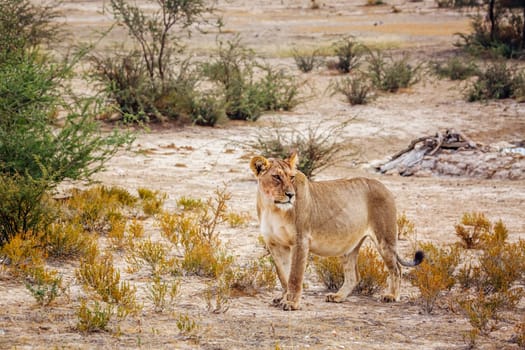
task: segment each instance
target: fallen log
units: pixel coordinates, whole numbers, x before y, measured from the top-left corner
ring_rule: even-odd
[[[388,162],[378,168],[378,170],[383,173],[396,169],[399,174],[411,174],[410,168],[415,166],[422,161],[425,156],[434,156],[439,153],[442,149],[452,150],[469,149],[477,149],[478,145],[474,142],[462,132],[458,132],[452,129],[447,129],[444,133],[438,132],[434,135],[420,137],[411,141],[408,147],[394,154]]]

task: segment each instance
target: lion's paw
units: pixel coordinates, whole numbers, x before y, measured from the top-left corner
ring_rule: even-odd
[[[344,301],[346,299],[335,293],[331,293],[327,294],[325,301],[328,302],[340,303]]]
[[[382,296],[381,300],[386,303],[394,302],[397,301],[395,297],[391,294],[386,294]]]
[[[288,300],[282,300],[281,302],[281,306],[284,311],[288,311],[299,310],[299,302],[295,302]]]
[[[281,296],[282,297],[277,297],[272,300],[272,305],[276,307],[282,306],[281,305],[284,298]]]

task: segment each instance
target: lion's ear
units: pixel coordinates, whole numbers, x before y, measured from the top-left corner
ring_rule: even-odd
[[[296,170],[297,168],[298,160],[298,156],[296,151],[293,151],[289,158],[287,160],[289,164],[291,169]]]
[[[250,163],[250,167],[253,172],[257,177],[263,172],[268,169],[269,165],[269,160],[264,157],[260,156],[256,156],[252,158]]]

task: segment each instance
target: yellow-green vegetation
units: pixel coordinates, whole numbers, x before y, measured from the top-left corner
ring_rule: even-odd
[[[83,299],[77,311],[77,316],[78,320],[77,325],[77,329],[82,332],[106,331],[109,323],[114,312],[114,306],[110,304],[93,301],[89,302]]]
[[[126,219],[122,217],[113,218],[110,223],[110,228],[107,234],[107,236],[113,249],[118,250],[132,249],[133,245],[134,245],[133,240],[133,236],[126,233],[125,228],[126,230]]]
[[[484,236],[489,232],[491,228],[491,224],[490,222],[483,213],[464,213],[462,217],[461,222],[455,226],[456,235],[461,239],[460,243],[464,248],[469,249],[478,248]]]
[[[190,197],[182,196],[176,202],[178,207],[179,207],[184,210],[192,211],[193,210],[201,209],[204,207],[205,203],[200,199],[198,199]]]
[[[229,284],[231,289],[239,293],[244,294],[252,295],[256,294],[262,290],[268,290],[270,291],[274,289],[276,284],[276,274],[274,270],[273,265],[269,257],[263,257],[250,262],[245,266],[236,266],[231,268],[227,273],[231,275]]]
[[[181,333],[187,336],[193,336],[198,330],[198,324],[187,314],[180,314],[176,321],[177,328],[178,328]]]
[[[228,273],[223,273],[215,279],[208,282],[206,288],[204,292],[204,296],[207,306],[207,310],[212,313],[224,313],[228,311],[231,299],[232,294],[231,283],[231,279],[232,275]]]
[[[131,266],[131,271],[139,270],[142,266],[148,266],[153,277],[158,278],[159,276],[175,269],[176,262],[174,258],[168,258],[168,248],[164,243],[151,241],[150,239],[146,239],[146,240],[136,243],[133,250],[126,258],[127,263]]]
[[[164,238],[171,242],[182,257],[178,262],[178,266],[187,273],[210,277],[217,277],[225,271],[228,266],[232,264],[234,258],[227,254],[221,243],[216,230],[218,225],[226,221],[227,201],[232,197],[225,188],[215,190],[215,195],[202,202],[195,200],[183,199],[188,203],[198,203],[198,205],[186,206],[180,213],[164,213],[159,216],[158,224]]]
[[[478,336],[487,336],[494,330],[496,325],[501,319],[502,311],[514,309],[525,295],[523,284],[525,273],[525,241],[521,240],[512,244],[507,241],[509,233],[504,223],[500,220],[493,223],[482,212],[464,213],[459,224],[455,224],[455,232],[460,239],[460,243],[446,247],[438,247],[429,242],[421,245],[426,255],[425,261],[409,273],[410,282],[419,289],[424,308],[428,312],[432,311],[441,295],[448,293],[448,305],[455,304],[471,324],[472,329],[465,335],[471,346],[475,346]],[[507,322],[515,322],[515,339],[518,344],[523,337],[522,320],[516,320],[511,317]]]
[[[245,212],[243,213],[239,213],[231,211],[226,214],[225,213],[225,218],[228,223],[230,227],[236,228],[237,227],[245,227],[250,219],[250,218],[249,214]]]
[[[106,303],[114,305],[118,307],[119,315],[126,315],[138,311],[139,307],[136,301],[136,289],[127,282],[120,280],[120,271],[114,267],[112,256],[108,253],[100,256],[96,256],[92,259],[82,260],[79,267],[76,272],[77,279],[85,288],[88,293],[93,293],[93,296],[100,299]]]
[[[507,243],[508,231],[504,223],[500,220],[493,224],[481,213],[475,214],[465,214],[463,218],[476,219],[471,221],[463,220],[462,222],[472,223],[469,237],[478,237],[476,245],[481,249],[481,255],[461,268],[458,274],[458,281],[462,288],[462,293],[457,300],[459,306],[473,327],[468,336],[473,345],[478,335],[486,335],[492,331],[494,326],[499,320],[501,311],[508,309],[514,309],[519,302],[525,295],[524,286],[516,283],[522,281],[525,275],[525,241],[519,241],[515,243]],[[519,332],[519,326],[515,329]],[[472,234],[475,230],[477,235]]]
[[[155,191],[145,188],[139,188],[138,191],[139,197],[142,201],[141,205],[143,210],[146,215],[154,215],[160,213],[161,210],[164,203],[167,198],[167,194],[159,191]]]
[[[365,246],[359,251],[358,262],[357,266],[360,279],[354,290],[355,293],[363,295],[372,295],[382,290],[386,285],[387,277],[388,273],[382,260],[379,256],[376,250],[369,246]]]
[[[328,290],[335,291],[339,289],[342,285],[344,281],[344,272],[343,267],[338,257],[327,257],[313,256],[312,261],[315,271],[317,275],[321,282],[325,285]]]
[[[31,270],[26,279],[25,283],[26,287],[40,306],[49,306],[59,295],[65,293],[62,284],[62,277],[54,270],[47,270],[42,267],[38,267]]]
[[[123,212],[126,207],[133,206],[136,201],[132,200],[133,197],[122,190],[100,186],[96,186],[85,190],[74,189],[70,198],[66,201],[69,211],[68,216],[71,221],[77,221],[87,230],[91,232],[106,233],[111,229],[111,223],[120,218],[125,214]]]
[[[151,284],[148,288],[148,298],[152,303],[154,307],[155,312],[161,313],[167,308],[173,307],[179,294],[180,290],[180,281],[175,281],[169,282],[163,281],[160,276],[155,276]]]
[[[521,347],[525,347],[525,315],[523,318],[522,316],[522,321],[515,326],[515,330],[516,334],[515,339],[516,337],[516,343]]]
[[[405,213],[404,213],[397,218],[398,238],[402,240],[405,240],[409,238],[414,236],[416,231],[415,228],[415,224],[409,219],[407,217]]]
[[[66,259],[78,257],[84,255],[94,238],[86,232],[80,223],[74,221],[70,222],[64,221],[57,221],[49,226],[44,232],[41,239],[46,252],[49,257],[56,259]]]
[[[443,291],[449,291],[455,284],[454,272],[459,262],[460,253],[458,247],[439,247],[431,243],[423,243],[420,248],[425,252],[425,260],[418,266],[409,272],[409,279],[412,285],[416,286],[420,292],[420,297],[423,302],[423,308],[428,313],[432,312],[436,301]]]
[[[374,249],[368,246],[360,248],[357,265],[359,277],[359,281],[354,290],[355,293],[365,295],[371,295],[383,289],[386,284],[387,272],[383,263]],[[329,290],[334,291],[338,290],[343,285],[344,279],[344,270],[339,257],[323,257],[313,256],[312,260],[315,271],[319,279]]]
[[[38,239],[30,233],[20,233],[11,238],[10,241],[3,246],[0,251],[2,256],[8,259],[10,263],[10,267],[9,271],[12,276],[16,278],[24,277],[29,272],[33,269],[43,266],[46,255],[44,251],[40,246]]]
[[[195,317],[188,313],[180,313],[178,304],[185,276],[192,275],[202,279],[206,287],[200,292],[210,313],[224,313],[230,309],[234,297],[274,291],[276,276],[270,257],[266,256],[239,264],[220,239],[219,228],[224,226],[241,227],[248,216],[228,210],[231,194],[224,188],[218,188],[211,197],[204,199],[182,197],[177,200],[177,209],[172,212],[163,211],[164,196],[160,192],[143,189],[137,198],[122,189],[97,186],[83,191],[74,190],[71,196],[57,206],[58,219],[44,230],[16,234],[1,247],[0,256],[10,262],[5,270],[13,280],[23,283],[38,305],[50,309],[66,300],[76,303],[77,330],[82,332],[115,331],[129,315],[135,315],[146,305],[156,313],[174,312],[179,333],[187,337],[195,337],[200,329]],[[502,220],[491,222],[483,213],[465,213],[455,228],[460,243],[442,246],[426,243],[419,244],[426,256],[424,262],[408,272],[408,280],[418,289],[424,310],[429,313],[442,306],[464,315],[473,328],[465,337],[473,346],[482,337],[487,337],[504,316],[524,298],[525,241],[508,242],[509,232]],[[363,295],[373,295],[385,287],[387,274],[382,260],[372,246],[365,245],[360,251],[357,266],[360,278],[354,292]],[[343,269],[338,257],[313,257],[311,261],[320,280],[329,289],[339,289],[343,282]],[[75,272],[76,282],[82,286],[81,294],[70,295],[64,285],[64,275],[47,265],[51,258],[52,262],[78,259],[79,263]],[[137,218],[137,210],[143,210],[145,201],[155,202],[154,227],[162,236],[156,239],[144,229],[145,222]],[[400,237],[414,236],[415,226],[404,214],[397,219]],[[516,343],[523,344],[523,319],[505,319],[511,323]],[[136,274],[141,270],[146,271],[144,293],[138,293],[138,285],[126,274]],[[115,259],[124,264],[125,278],[115,263]]]
[[[132,219],[129,225],[128,230],[131,236],[136,239],[143,238],[143,237],[145,233],[143,224],[138,220],[135,218],[133,219]]]

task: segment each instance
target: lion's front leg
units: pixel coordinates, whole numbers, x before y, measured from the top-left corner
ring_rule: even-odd
[[[282,308],[287,311],[299,309],[300,301],[302,293],[302,285],[307,262],[307,258],[309,250],[308,242],[305,238],[301,240],[298,240],[292,249],[291,255],[291,262],[287,292],[281,303]]]
[[[276,306],[280,306],[283,299],[286,299],[286,296],[288,288],[288,278],[290,271],[290,248],[271,243],[267,245],[273,259],[277,274],[283,290],[282,295],[273,299],[273,304]]]

